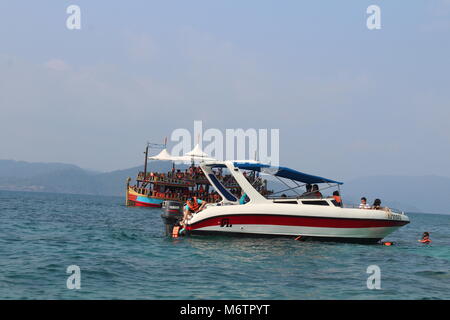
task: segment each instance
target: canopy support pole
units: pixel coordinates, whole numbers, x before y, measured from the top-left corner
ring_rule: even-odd
[[[144,153],[145,153],[144,171],[144,180],[146,179],[147,169],[148,159],[148,155],[149,143],[147,143],[147,145]],[[146,182],[142,182],[143,185]]]
[[[340,186],[341,185],[337,184],[339,195],[339,196],[341,200],[341,207],[345,206],[344,205],[343,202],[343,198],[341,192]]]
[[[300,192],[299,194],[295,189],[296,189],[300,186],[292,187],[290,186],[278,177],[274,175],[275,179],[276,178],[290,189],[289,189],[285,191],[292,190],[300,196]]]

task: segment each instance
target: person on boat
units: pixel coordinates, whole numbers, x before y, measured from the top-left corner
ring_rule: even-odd
[[[243,191],[242,190],[240,201],[239,199],[239,204],[243,205],[244,204],[245,204],[250,200],[246,193]]]
[[[312,192],[311,194],[312,189],[312,185],[310,184],[306,184],[305,189],[307,190],[300,196],[303,198],[313,197],[312,196]]]
[[[312,193],[315,198],[322,198],[323,196],[321,192],[320,193],[319,188],[317,184],[314,184],[312,187]]]
[[[339,191],[334,191],[333,193],[333,197],[336,204],[336,205],[341,207],[342,206],[342,202]]]
[[[184,211],[183,220],[184,222],[188,219],[190,215],[200,212],[206,206],[207,202],[199,199],[196,197],[189,197],[184,207]]]
[[[361,202],[359,206],[360,209],[369,209],[371,208],[369,204],[367,203],[367,199],[364,197],[362,197],[361,200]]]
[[[373,205],[372,204],[372,209],[379,210],[381,209],[381,200],[379,199],[375,199]]]
[[[418,240],[419,242],[428,244],[432,242],[429,236],[429,233],[428,232],[424,232],[422,238],[423,239]]]

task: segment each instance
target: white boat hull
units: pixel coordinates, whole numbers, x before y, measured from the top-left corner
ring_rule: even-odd
[[[406,215],[386,210],[343,208],[334,199],[315,194],[315,198],[306,198],[302,197],[292,198],[285,197],[275,198],[266,198],[256,190],[240,170],[254,170],[304,183],[334,183],[338,185],[342,183],[319,177],[309,175],[284,167],[273,167],[256,163],[224,161],[225,162],[202,163],[201,167],[210,183],[222,197],[222,203],[210,205],[185,221],[187,233],[214,233],[248,235],[289,236],[301,239],[313,238],[359,242],[376,242],[382,239],[400,227],[409,223],[409,219]],[[226,167],[250,201],[245,204],[240,204],[237,197],[227,190],[216,177],[211,168],[216,167]]]
[[[320,208],[312,206],[281,204],[265,204],[263,205],[255,205],[248,208],[244,205],[236,206],[210,207],[192,217],[188,222],[187,230],[192,234],[207,233],[218,233],[227,234],[250,235],[291,236],[304,238],[313,238],[360,242],[377,242],[409,222],[406,215],[377,210],[364,210],[332,207]]]

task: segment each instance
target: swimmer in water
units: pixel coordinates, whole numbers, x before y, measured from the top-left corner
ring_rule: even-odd
[[[428,244],[432,242],[430,238],[429,239],[429,234],[428,232],[424,232],[422,238],[423,239],[418,240],[419,242],[426,243]]]

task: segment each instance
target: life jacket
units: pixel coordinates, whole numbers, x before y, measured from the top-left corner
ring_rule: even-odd
[[[431,239],[423,239],[421,240],[420,241],[420,242],[425,243],[431,243],[432,242]]]
[[[341,197],[336,195],[333,195],[334,200],[338,203],[341,203]]]
[[[194,196],[193,201],[187,201],[188,208],[193,212],[197,212],[197,211],[199,208],[200,207],[197,201],[197,198],[195,197]]]
[[[180,227],[181,226],[175,226],[173,227],[172,236],[173,238],[177,238],[179,233]]]

